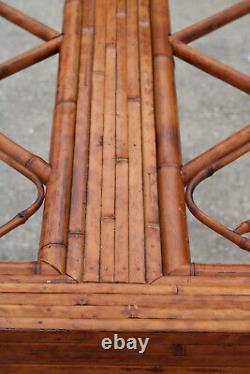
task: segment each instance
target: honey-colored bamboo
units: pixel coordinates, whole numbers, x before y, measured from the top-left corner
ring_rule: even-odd
[[[113,373],[154,371],[180,373],[213,371],[232,373],[249,373],[250,265],[202,264],[191,263],[188,246],[184,199],[184,188],[187,184],[187,202],[196,216],[213,229],[249,251],[249,220],[239,223],[237,228],[229,229],[207,216],[195,205],[192,195],[195,187],[213,173],[229,164],[249,151],[249,125],[182,166],[175,85],[173,49],[177,46],[187,43],[232,21],[248,12],[250,1],[243,1],[224,11],[171,36],[169,6],[165,0],[66,0],[58,76],[58,86],[51,143],[50,164],[0,134],[0,158],[33,181],[43,198],[43,184],[47,183],[39,260],[27,263],[0,263],[0,372],[38,373],[42,372]],[[104,352],[101,345],[103,337],[112,337],[115,332],[123,337],[150,338],[147,350],[141,355],[125,348],[121,354],[112,349]],[[50,33],[48,29],[11,9],[9,19],[42,37]],[[212,64],[211,71],[223,75],[242,88],[248,81],[229,69]],[[12,228],[21,221],[17,218],[6,228]],[[26,218],[30,207],[21,218]],[[0,15],[3,7],[0,1]]]
[[[101,222],[101,198],[102,176],[103,148],[104,106],[105,78],[105,60],[106,20],[106,2],[98,0],[95,3],[95,40],[93,62],[91,114],[90,144],[89,161],[88,188],[88,194],[86,218],[85,256],[83,280],[88,281],[99,281],[100,263]]]
[[[129,278],[129,263],[128,259],[129,249],[129,236],[128,232],[129,218],[128,200],[129,192],[129,184],[128,175],[129,171],[128,146],[128,123],[127,84],[127,9],[125,0],[117,0],[117,72],[116,95],[116,175],[115,218],[116,216],[115,225],[115,281],[120,282],[128,282]]]
[[[100,273],[100,280],[106,282],[114,280],[114,267],[115,245],[115,189],[116,143],[115,139],[116,127],[116,43],[116,0],[107,0],[106,46],[105,72],[104,105],[104,119],[103,142],[102,193],[101,234]]]
[[[221,277],[222,278],[228,274],[231,278],[237,281],[234,276],[242,276],[244,275],[248,277],[249,275],[249,266],[245,264],[204,264],[196,263],[191,265],[193,265],[193,270],[192,274],[197,276],[201,276],[210,275],[210,279],[212,279],[211,274],[214,278],[216,275]]]
[[[48,41],[58,36],[60,34],[48,26],[31,17],[16,9],[7,4],[0,0],[0,15],[9,21],[15,24],[31,33],[40,38],[46,41]]]
[[[250,232],[250,220],[248,220],[243,222],[235,229],[234,230],[234,231],[241,235],[245,234]]]
[[[0,274],[3,275],[16,275],[14,276],[21,275],[43,274],[43,273],[47,275],[58,274],[57,271],[48,264],[42,262],[36,261],[32,261],[34,262],[10,262],[0,263]]]
[[[40,207],[43,201],[44,197],[44,191],[43,186],[39,179],[33,173],[10,157],[1,151],[0,152],[0,160],[4,161],[7,164],[11,167],[15,169],[31,181],[36,186],[37,192],[37,197],[35,201],[27,208],[18,214],[6,223],[0,226],[0,238],[17,227],[25,223]]]
[[[54,55],[59,52],[62,41],[63,36],[57,36],[57,37],[47,42],[45,42],[36,47],[35,47],[30,50],[8,60],[0,64],[0,80],[10,76],[16,73],[44,60],[45,59]]]
[[[144,267],[145,259],[144,217],[143,194],[142,153],[142,130],[141,107],[139,61],[139,52],[138,25],[137,21],[138,17],[138,3],[132,0],[128,0],[127,3],[127,76],[128,112],[128,134],[129,156],[129,281],[138,283],[145,281],[145,271]]]
[[[163,262],[163,273],[165,274],[188,263],[190,259],[189,254],[188,238],[185,209],[184,192],[180,171],[181,161],[177,107],[174,78],[174,66],[172,50],[168,38],[170,31],[170,25],[168,3],[163,0],[153,0],[150,2],[151,10],[151,16],[153,39],[155,103],[156,109],[156,128],[158,148],[158,174],[160,210],[161,235]]]
[[[214,31],[246,15],[250,13],[250,5],[249,0],[244,0],[238,2],[227,8],[205,19],[200,21],[177,32],[172,35],[170,39],[173,40],[177,40],[181,41],[185,43],[189,43]]]
[[[171,46],[172,44],[174,54],[178,57],[202,70],[207,73],[215,77],[248,94],[250,94],[250,77],[247,75],[236,70],[220,61],[217,60],[181,42],[177,41],[172,41]]]
[[[85,240],[85,233],[87,194],[88,164],[90,121],[91,87],[92,58],[93,52],[94,18],[94,0],[83,3],[83,8],[81,48],[78,96],[77,111],[75,137],[74,156],[71,202],[69,229],[67,265],[67,272],[71,277],[80,281],[83,275],[83,260]]]
[[[50,162],[51,166],[51,173],[47,184],[46,197],[43,219],[39,258],[51,264],[60,271],[63,272],[65,268],[65,261],[67,238],[67,230],[69,218],[70,195],[72,172],[76,110],[77,91],[80,48],[81,18],[82,4],[80,0],[72,1],[68,0],[65,2],[64,15],[64,35],[60,54],[58,80],[58,86],[55,111],[51,144]]]
[[[28,169],[34,174],[35,174],[45,185],[49,177],[51,169],[49,164],[45,161],[39,157],[33,154],[21,146],[14,142],[6,136],[0,132],[0,151],[24,167]]]
[[[143,176],[144,182],[143,188],[144,190],[144,200],[145,242],[146,278],[148,282],[160,277],[162,275],[161,252],[160,227],[159,219],[158,200],[157,175],[156,154],[156,141],[155,130],[154,109],[152,51],[151,46],[151,29],[149,13],[149,7],[150,1],[144,0],[138,1],[139,7],[139,31],[140,72],[141,92],[142,131]]]
[[[198,208],[194,201],[193,195],[196,187],[200,183],[213,174],[213,173],[232,162],[246,153],[250,151],[250,141],[248,143],[237,149],[211,164],[205,169],[198,173],[191,181],[187,187],[186,194],[186,200],[189,208],[193,215],[202,222],[209,227],[218,233],[231,241],[237,245],[238,247],[247,251],[250,251],[250,240],[239,233],[235,230],[230,230],[225,226],[209,216]]]
[[[207,167],[212,163],[217,160],[237,149],[245,145],[250,142],[250,125],[248,125],[243,128],[222,141],[197,157],[185,164],[182,168],[182,173],[185,184],[189,182],[198,172]]]

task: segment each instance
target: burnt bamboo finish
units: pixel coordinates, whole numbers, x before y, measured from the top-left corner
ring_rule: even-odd
[[[248,373],[250,345],[250,265],[203,264],[191,263],[185,210],[187,206],[200,221],[244,250],[250,251],[249,240],[245,235],[250,231],[250,221],[245,221],[230,229],[200,210],[193,197],[194,189],[214,173],[250,151],[250,124],[183,165],[182,160],[174,65],[175,56],[249,94],[250,77],[190,47],[189,43],[249,13],[250,1],[244,0],[210,17],[171,35],[170,8],[167,0],[65,0],[62,34],[0,1],[0,15],[43,40],[43,44],[0,64],[0,79],[5,78],[59,52],[58,83],[51,137],[50,158],[47,162],[0,133],[0,159],[35,184],[38,194],[33,204],[0,227],[0,236],[5,235],[31,217],[45,200],[38,261],[22,263],[0,263],[0,371],[6,373],[51,372],[121,373],[129,369],[133,372],[185,373],[214,371],[220,373]],[[115,332],[124,337],[150,337],[149,348],[143,356],[127,351],[120,353],[101,350],[101,339]]]

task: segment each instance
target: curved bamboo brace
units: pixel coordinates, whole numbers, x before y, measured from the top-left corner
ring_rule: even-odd
[[[50,173],[51,169],[50,165],[44,160],[38,156],[35,155],[30,152],[10,139],[5,135],[0,132],[0,151],[10,158],[14,160],[19,164],[21,164],[24,168],[29,169],[32,173],[36,175],[39,180],[44,184],[46,184],[49,178]]]
[[[246,126],[225,139],[224,139],[215,145],[188,162],[182,167],[182,171],[183,181],[185,185],[189,183],[199,172],[207,167],[212,163],[236,150],[250,142],[250,124],[246,125]]]
[[[196,187],[203,181],[207,178],[211,176],[218,170],[222,168],[235,160],[244,154],[250,151],[250,142],[223,157],[213,163],[208,167],[199,172],[191,181],[188,185],[186,191],[186,201],[189,209],[194,216],[204,224],[219,234],[223,236],[234,243],[242,249],[250,252],[250,239],[242,236],[245,233],[249,232],[249,221],[243,222],[239,227],[234,230],[231,230],[225,226],[209,216],[200,209],[199,208],[194,201],[193,195]]]
[[[15,169],[34,183],[37,189],[37,199],[26,209],[19,213],[4,225],[0,226],[0,238],[20,225],[23,224],[39,209],[43,202],[44,198],[44,189],[42,184],[35,174],[11,158],[1,151],[0,152],[0,159],[11,167]]]

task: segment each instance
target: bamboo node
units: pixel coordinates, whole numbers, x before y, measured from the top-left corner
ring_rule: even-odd
[[[115,216],[113,215],[109,215],[111,216],[102,216],[101,219],[103,221],[114,221],[115,220]]]
[[[179,172],[181,172],[181,166],[177,165],[179,164],[169,163],[162,163],[158,165],[157,168],[159,170],[165,168],[173,168],[177,170]]]
[[[131,102],[135,102],[140,103],[141,99],[140,96],[128,96],[128,101]]]

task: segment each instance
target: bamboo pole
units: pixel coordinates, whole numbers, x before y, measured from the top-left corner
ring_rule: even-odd
[[[73,278],[80,281],[83,275],[83,261],[85,241],[86,208],[87,200],[87,190],[89,151],[90,114],[91,108],[91,80],[93,48],[94,24],[94,0],[84,1],[83,6],[82,35],[79,78],[79,82],[75,138],[73,174],[71,199],[70,216],[68,245],[67,262],[67,267],[66,272]]]
[[[128,110],[128,135],[129,157],[129,282],[136,283],[145,282],[145,263],[144,210],[143,192],[142,139],[141,97],[140,86],[139,54],[138,21],[138,5],[136,1],[132,0],[127,0],[127,80]]]
[[[250,125],[247,125],[242,129],[225,139],[187,163],[182,167],[182,172],[184,183],[186,184],[199,172],[203,169],[207,167],[212,163],[217,160],[225,156],[233,151],[250,142]]]
[[[105,58],[106,18],[106,1],[95,0],[95,38],[93,64],[92,79],[91,116],[90,117],[91,125],[90,132],[89,155],[88,190],[87,210],[86,215],[86,227],[85,250],[85,256],[83,276],[83,281],[99,281],[100,269],[101,218],[101,202],[103,149],[104,102],[105,80]]]
[[[128,282],[128,275],[129,271],[128,256],[129,249],[128,248],[128,224],[129,220],[128,201],[129,186],[128,177],[129,164],[128,155],[128,123],[127,86],[127,40],[126,36],[127,30],[127,4],[125,0],[118,0],[117,5],[117,71],[116,94],[116,179],[115,214],[116,218],[115,225],[115,282]]]
[[[0,2],[0,16],[24,29],[38,37],[46,41],[48,41],[59,36],[59,33],[48,26],[27,15],[20,11],[1,1]]]
[[[51,169],[49,164],[45,161],[39,157],[33,154],[19,145],[14,142],[6,136],[0,132],[0,151],[8,156],[23,166],[28,169],[34,174],[45,184],[48,180]]]
[[[72,173],[76,108],[78,81],[79,58],[80,50],[81,18],[81,8],[82,2],[79,0],[72,1],[66,0],[64,11],[64,34],[60,56],[58,78],[58,86],[51,143],[51,152],[50,156],[51,172],[47,187],[42,229],[41,237],[39,258],[44,261],[49,263],[63,273],[65,269],[65,258],[66,252],[70,202],[70,197]]]
[[[181,332],[185,331],[194,332],[202,332],[200,331],[212,332],[243,333],[250,332],[250,327],[249,320],[243,319],[241,321],[237,320],[230,320],[222,321],[214,319],[209,321],[200,319],[190,322],[189,320],[153,319],[118,319],[114,320],[92,319],[84,320],[86,319],[48,318],[0,318],[0,328],[5,329],[23,329],[31,331],[36,329],[40,330],[42,325],[44,330],[62,330],[73,331],[77,329],[79,331],[108,331],[131,332],[138,331],[142,332],[169,331]]]
[[[34,261],[32,262],[8,262],[0,263],[0,274],[3,275],[27,275],[40,274],[53,275],[58,274],[56,270],[52,267],[45,263],[38,261]]]
[[[250,77],[215,59],[181,42],[177,41],[172,41],[171,46],[172,44],[173,51],[176,56],[192,65],[209,74],[215,77],[248,94],[250,94]]]
[[[19,213],[5,224],[0,227],[0,238],[8,233],[17,227],[23,224],[39,209],[43,202],[44,196],[44,191],[43,186],[39,179],[30,171],[26,168],[1,151],[0,152],[0,159],[7,164],[15,169],[31,181],[33,182],[36,187],[37,191],[37,197],[35,201],[26,209]]]
[[[208,215],[199,209],[194,200],[193,196],[195,188],[203,181],[207,178],[214,174],[213,173],[232,162],[244,154],[250,151],[250,143],[247,144],[239,148],[208,166],[208,167],[197,174],[191,181],[187,187],[186,194],[186,201],[189,208],[193,215],[204,224],[219,234],[223,236],[234,243],[240,248],[247,251],[250,251],[250,240],[239,233],[235,230],[231,230]]]
[[[115,235],[115,200],[116,162],[116,73],[117,69],[116,64],[116,17],[117,5],[116,0],[106,0],[107,6],[106,41],[106,58],[105,62],[104,115],[103,150],[102,190],[101,234],[100,272],[100,281],[105,282],[114,281]]]
[[[59,50],[62,42],[63,36],[59,36],[47,42],[45,42],[34,48],[10,59],[0,64],[0,80],[10,76],[14,74],[46,59],[56,54]]]
[[[189,43],[214,31],[246,15],[250,12],[250,4],[249,0],[243,0],[211,16],[181,30],[175,33],[171,37],[171,41],[177,40],[185,43]]]
[[[241,264],[211,264],[196,263],[192,264],[193,268],[192,275],[199,276],[213,276],[214,279],[217,280],[218,276],[223,278],[228,275],[231,275],[231,278],[235,280],[237,283],[237,279],[234,278],[236,277],[245,276],[249,277],[250,268],[249,265]]]
[[[184,196],[184,189],[180,170],[181,164],[181,159],[179,131],[176,93],[175,89],[174,64],[172,51],[168,36],[170,32],[170,25],[168,3],[164,0],[154,0],[150,1],[151,9],[152,28],[153,38],[154,74],[155,107],[156,111],[156,127],[158,147],[158,174],[161,234],[162,242],[163,268],[164,275],[175,269],[188,264],[190,260]]]
[[[142,124],[142,143],[143,165],[143,180],[144,202],[145,240],[146,264],[146,278],[149,283],[162,275],[161,251],[160,228],[158,202],[157,177],[156,154],[156,141],[154,111],[153,84],[153,67],[151,41],[151,32],[149,12],[149,0],[139,0],[139,41],[140,63],[141,100]]]

